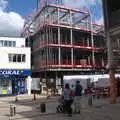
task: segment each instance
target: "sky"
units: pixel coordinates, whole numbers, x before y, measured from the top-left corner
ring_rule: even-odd
[[[20,32],[23,27],[24,23],[24,17],[31,13],[35,10],[36,6],[36,1],[38,0],[0,0],[0,36],[19,36]],[[102,4],[101,0],[63,0],[63,4],[66,6],[74,8],[84,9],[84,10],[88,9],[92,12],[93,16],[93,21],[97,22],[95,23],[103,24],[102,6]]]

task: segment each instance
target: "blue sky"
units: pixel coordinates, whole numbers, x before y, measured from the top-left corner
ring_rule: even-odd
[[[21,15],[21,16],[25,16],[33,11],[34,11],[34,10],[36,6],[36,1],[38,0],[9,0],[10,2],[8,4],[8,9],[9,11],[13,11]]]
[[[0,36],[15,36],[19,35],[20,32],[24,24],[24,17],[35,10],[36,6],[36,1],[38,0],[0,0],[0,27]],[[93,15],[93,20],[98,23],[103,23],[102,7],[101,0],[63,0],[63,4],[66,6],[74,8],[83,9],[88,9],[92,11]],[[51,1],[55,1],[53,0],[48,0]]]
[[[65,5],[67,6],[79,8],[84,9],[86,7],[86,9],[89,8],[92,10],[94,18],[97,17],[95,18],[99,20],[101,16],[102,12],[101,10],[102,4],[101,6],[100,0],[63,0]],[[18,13],[23,16],[25,16],[33,11],[34,11],[34,10],[36,7],[36,1],[38,0],[9,0],[10,2],[9,1],[7,9],[10,11],[14,11]],[[55,0],[51,0],[53,1]],[[88,1],[90,2],[87,2]],[[85,4],[86,2],[86,5]]]

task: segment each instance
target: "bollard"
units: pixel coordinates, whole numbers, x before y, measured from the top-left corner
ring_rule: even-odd
[[[9,120],[13,120],[13,118],[16,114],[16,106],[12,104],[10,104],[10,116]]]
[[[16,106],[14,105],[13,109],[14,107],[14,117],[16,114]]]
[[[46,112],[46,103],[44,102],[40,104],[40,108],[41,112],[42,113]]]
[[[88,97],[88,105],[91,106],[93,105],[93,102],[92,95]]]
[[[14,113],[13,106],[14,105],[10,104],[10,117],[13,117]]]

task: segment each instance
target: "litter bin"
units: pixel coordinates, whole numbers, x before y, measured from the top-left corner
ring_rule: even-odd
[[[40,108],[41,112],[42,113],[46,112],[46,104],[47,103],[43,102],[40,104]]]

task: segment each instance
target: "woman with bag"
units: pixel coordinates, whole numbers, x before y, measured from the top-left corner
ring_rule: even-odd
[[[66,82],[65,87],[63,91],[63,95],[65,103],[65,109],[68,114],[68,116],[72,116],[72,110],[71,106],[73,102],[72,95],[71,94],[71,90],[68,83],[67,84]]]

